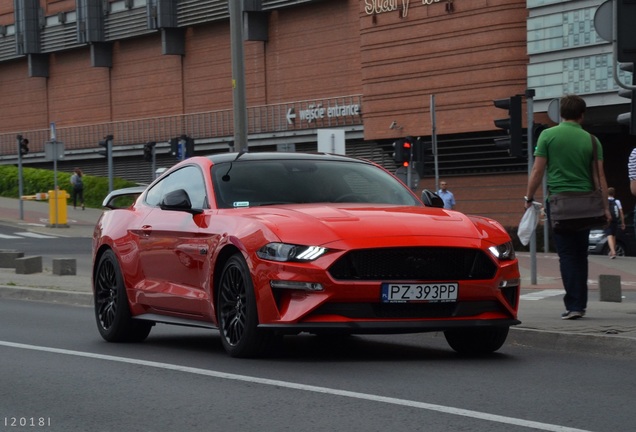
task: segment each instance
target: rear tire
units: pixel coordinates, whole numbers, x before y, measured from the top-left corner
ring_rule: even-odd
[[[114,252],[108,249],[100,258],[95,275],[94,306],[97,325],[100,334],[108,342],[140,342],[146,339],[154,323],[145,321],[134,320],[131,316],[127,295],[121,271]]]
[[[486,327],[482,328],[472,328],[448,330],[443,333],[451,348],[457,352],[464,355],[481,355],[493,353],[499,349],[505,342],[509,331],[509,327]]]

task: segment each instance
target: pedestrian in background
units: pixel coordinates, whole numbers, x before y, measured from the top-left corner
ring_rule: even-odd
[[[603,166],[603,155],[601,143],[582,128],[586,106],[585,100],[576,95],[566,95],[560,101],[560,113],[563,120],[559,125],[545,130],[540,134],[534,155],[535,159],[528,183],[525,199],[525,209],[530,208],[534,200],[534,194],[542,184],[543,174],[547,174],[548,195],[566,192],[589,192],[595,189],[594,174],[592,169],[593,155],[593,145],[597,145],[597,160],[598,172],[605,205],[605,215],[609,223],[610,217],[607,196],[607,184]],[[553,233],[558,255],[562,282],[566,293],[564,297],[565,312],[561,315],[561,319],[575,319],[583,317],[586,312],[588,297],[588,241],[590,229],[585,230]],[[546,198],[545,209],[550,221],[549,200]]]
[[[628,174],[630,181],[630,188],[632,195],[636,196],[636,147],[631,153],[628,162]]]
[[[620,200],[615,198],[615,188],[611,187],[608,187],[608,198],[611,220],[605,231],[609,248],[609,259],[616,259],[616,236],[619,226],[621,230],[625,230],[624,214]]]
[[[440,181],[440,188],[437,193],[442,199],[444,203],[444,208],[449,209],[454,209],[456,204],[454,194],[447,189],[447,183],[444,181]]]
[[[85,209],[83,192],[84,188],[83,181],[83,174],[81,168],[75,168],[73,174],[70,179],[72,186],[72,194],[73,206],[76,210],[78,202],[79,202],[83,211]]]
[[[630,180],[630,188],[632,195],[636,196],[636,148],[634,148],[631,153],[629,157],[628,164],[628,176]],[[636,223],[634,223],[634,231],[636,236]],[[634,213],[636,216],[636,205],[634,209]]]

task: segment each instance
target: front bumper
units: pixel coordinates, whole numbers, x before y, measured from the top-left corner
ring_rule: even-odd
[[[263,329],[274,330],[282,334],[297,334],[302,332],[315,333],[335,333],[358,334],[388,334],[433,332],[464,328],[508,327],[522,323],[516,319],[493,319],[489,320],[471,319],[459,320],[435,320],[404,322],[367,321],[318,323],[274,324],[262,324],[257,327]]]

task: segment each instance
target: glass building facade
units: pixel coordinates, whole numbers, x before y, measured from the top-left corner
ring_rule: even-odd
[[[530,62],[527,71],[528,87],[536,90],[536,111],[544,111],[551,99],[557,98],[567,93],[575,93],[586,97],[590,106],[625,104],[627,100],[616,95],[619,88],[615,81],[613,70],[616,66],[613,56],[612,44],[599,36],[595,29],[594,20],[595,13],[602,2],[598,0],[590,1],[569,1],[529,0],[527,4],[529,15],[527,22],[527,47]],[[616,68],[618,77],[623,83],[631,83],[631,74]]]

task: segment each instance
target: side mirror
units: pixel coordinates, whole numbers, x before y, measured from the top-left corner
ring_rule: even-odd
[[[182,189],[177,189],[166,194],[163,198],[159,206],[162,210],[185,211],[194,214],[198,214],[203,212],[199,209],[193,209],[192,206],[191,201],[186,191]]]
[[[421,200],[424,204],[429,207],[435,207],[442,208],[444,207],[444,203],[441,197],[435,193],[425,188],[422,192]]]

